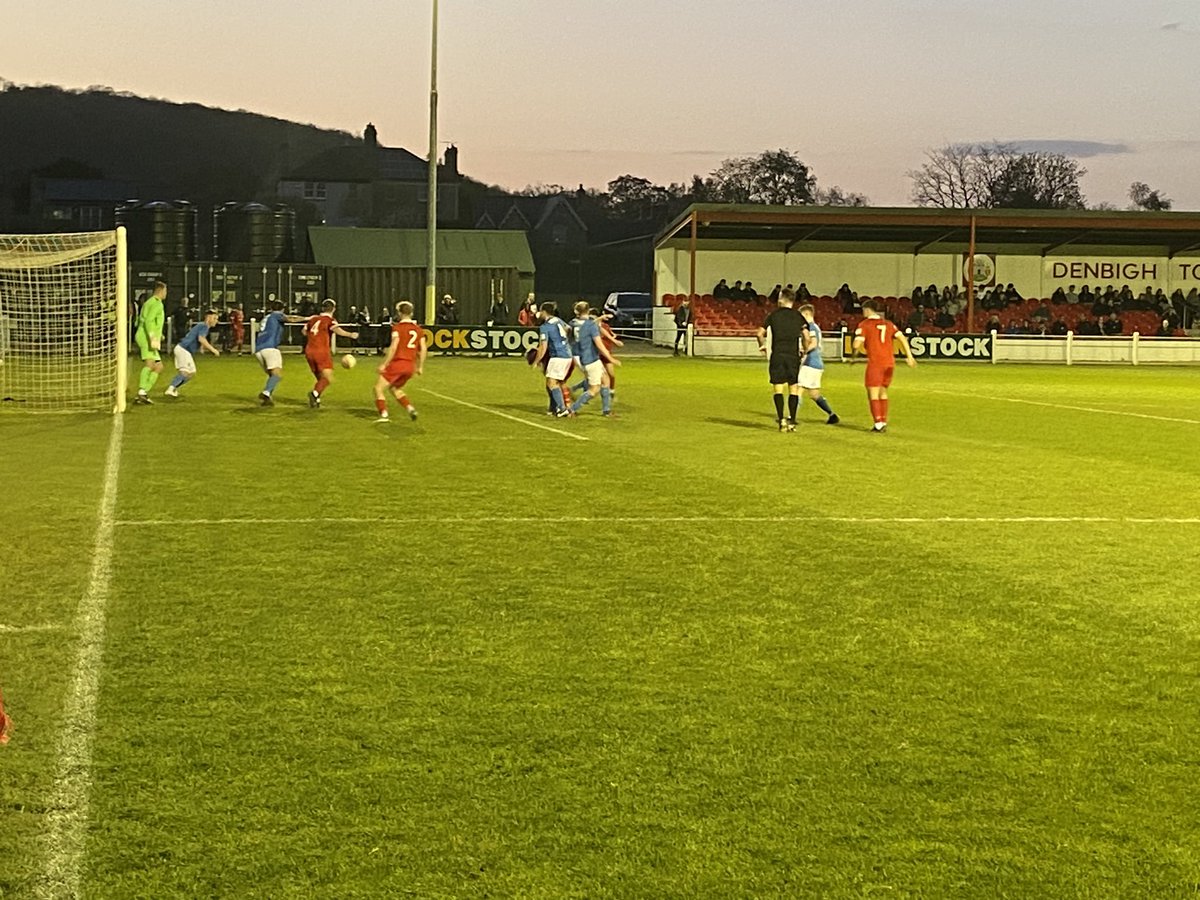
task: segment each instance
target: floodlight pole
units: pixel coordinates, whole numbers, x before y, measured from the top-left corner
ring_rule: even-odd
[[[975,272],[974,263],[976,251],[976,217],[973,213],[970,218],[970,231],[967,261],[967,333],[974,333],[975,309]]]
[[[437,108],[438,104],[437,83],[438,23],[438,0],[432,0],[431,74],[430,79],[430,109],[427,204],[427,259],[426,292],[424,318],[425,323],[431,325],[435,322],[436,281],[437,199]]]

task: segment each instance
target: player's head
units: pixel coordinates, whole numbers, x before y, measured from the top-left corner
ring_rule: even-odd
[[[580,300],[573,307],[574,312],[577,317],[583,317],[589,315],[590,305],[586,300]]]
[[[269,308],[272,311],[282,311],[284,307],[283,301],[278,299],[274,299],[270,301]]]
[[[864,314],[869,316],[878,314],[879,311],[874,300],[866,299],[861,302],[861,307]]]
[[[336,308],[336,302],[330,298],[326,298],[322,304],[322,311],[325,313],[332,313]]]
[[[780,292],[778,300],[779,305],[782,306],[790,307],[794,304],[796,291],[785,289]]]
[[[395,306],[395,315],[398,320],[412,319],[414,308],[412,303],[408,301],[402,301]]]
[[[557,308],[555,302],[547,301],[541,304],[539,311],[539,315],[545,319],[553,318],[557,313]]]
[[[798,307],[798,312],[810,323],[815,320],[815,309],[813,305],[808,303],[805,303]]]
[[[217,321],[219,317],[218,310],[210,308],[211,309],[206,310],[204,316],[206,324],[211,328]]]

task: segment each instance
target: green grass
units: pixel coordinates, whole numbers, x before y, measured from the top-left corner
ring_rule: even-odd
[[[831,365],[825,391],[845,423],[831,428],[807,405],[797,435],[775,433],[762,364],[631,358],[621,372],[617,420],[601,420],[597,403],[573,422],[545,420],[539,379],[516,360],[433,359],[413,393],[422,418],[374,425],[368,365],[340,375],[319,413],[302,403],[308,373],[291,357],[275,410],[252,404],[262,378],[249,360],[205,360],[181,401],[127,412],[117,513],[118,525],[97,722],[83,884],[86,897],[129,897],[1194,897],[1200,894],[1200,618],[1196,613],[1200,499],[1200,372],[1184,369],[998,367],[933,363],[897,373],[889,435],[871,436],[860,369]],[[110,418],[0,414],[7,506],[0,524],[0,626],[60,625],[60,631],[0,631],[0,678],[17,730],[0,755],[0,897],[31,894],[41,870],[65,694],[75,654],[74,612],[88,584]],[[432,396],[425,388],[589,439],[581,442]]]

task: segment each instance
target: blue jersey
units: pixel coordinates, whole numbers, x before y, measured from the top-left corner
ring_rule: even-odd
[[[553,358],[569,358],[573,356],[569,343],[567,326],[559,317],[551,317],[539,327],[540,340],[546,341],[549,345],[549,355]]]
[[[577,355],[581,365],[586,366],[601,360],[601,356],[594,339],[600,336],[599,324],[593,319],[587,318],[576,321],[580,322],[574,329],[575,338],[577,346]]]
[[[804,358],[803,365],[814,369],[823,370],[822,341],[822,335],[820,329],[814,321],[806,325],[808,331],[816,342],[812,349],[808,351]]]
[[[192,327],[178,344],[190,353],[195,354],[200,352],[200,346],[199,339],[208,335],[209,331],[209,327],[203,320]]]
[[[263,321],[260,332],[255,339],[255,351],[278,348],[283,336],[285,317],[281,311],[272,311]]]

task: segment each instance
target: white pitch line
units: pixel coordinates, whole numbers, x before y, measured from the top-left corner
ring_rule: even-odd
[[[918,388],[923,392],[928,393],[1020,404],[1067,410],[1168,422],[1196,425],[1200,425],[1200,420],[1102,408],[1090,407],[991,395],[926,388]]]
[[[422,392],[480,411],[494,415],[531,427],[551,432],[577,440],[588,442],[589,438],[540,423],[508,414],[483,406],[475,404],[425,388],[420,388]]]
[[[1200,525],[1200,517],[1028,516],[949,516],[931,517],[909,516],[876,517],[812,516],[575,516],[541,517],[530,516],[412,517],[380,517],[239,518],[120,520],[115,525],[129,527],[172,525],[180,527],[302,525],[373,525],[410,524],[440,525],[555,524],[733,524],[787,524],[792,523],[871,524],[1112,524],[1135,525]]]
[[[55,786],[51,800],[46,839],[46,869],[34,888],[38,898],[75,898],[81,895],[81,871],[86,839],[89,814],[93,741],[106,631],[106,617],[112,578],[112,562],[116,519],[115,512],[123,433],[123,416],[117,415],[114,419],[107,455],[89,583],[77,610],[76,629],[80,636],[77,656],[65,704],[63,729],[58,750]]]
[[[47,624],[19,626],[0,624],[0,633],[17,634],[45,632],[49,632],[62,630],[63,626],[52,624]]]

